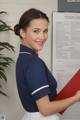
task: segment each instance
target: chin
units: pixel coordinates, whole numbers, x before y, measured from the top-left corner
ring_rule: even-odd
[[[38,46],[38,49],[42,50],[44,45],[40,45],[42,46]]]
[[[43,49],[43,45],[39,45],[35,46],[36,51],[41,51]]]
[[[40,47],[39,46],[37,50],[40,51],[43,49],[43,46]]]

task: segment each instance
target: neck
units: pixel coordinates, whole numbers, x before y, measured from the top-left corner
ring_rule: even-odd
[[[34,49],[29,45],[27,43],[26,44],[24,40],[21,40],[21,44],[31,49],[36,53],[38,54],[38,51]]]

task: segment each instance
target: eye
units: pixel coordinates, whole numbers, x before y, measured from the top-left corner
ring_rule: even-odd
[[[44,33],[48,33],[48,29],[46,29],[45,28]]]
[[[34,30],[33,31],[33,32],[38,34],[39,32],[40,34],[40,30],[38,29]]]

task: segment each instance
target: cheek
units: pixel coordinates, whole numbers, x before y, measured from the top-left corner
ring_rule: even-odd
[[[46,34],[45,37],[45,42],[48,38],[48,34]]]
[[[34,43],[36,39],[37,38],[33,35],[29,36],[28,35],[29,42],[33,44],[34,44]]]
[[[33,35],[29,33],[26,35],[26,39],[29,41],[33,40]]]
[[[29,33],[29,37],[32,41],[33,40],[36,38],[36,35],[32,33],[30,35]]]

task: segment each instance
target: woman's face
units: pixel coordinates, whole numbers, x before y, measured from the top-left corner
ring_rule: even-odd
[[[23,44],[32,49],[36,51],[37,52],[42,49],[44,44],[48,37],[48,21],[45,19],[35,19],[31,21],[29,25],[25,31],[23,30],[22,29],[20,33],[22,37],[23,38],[22,43]]]

